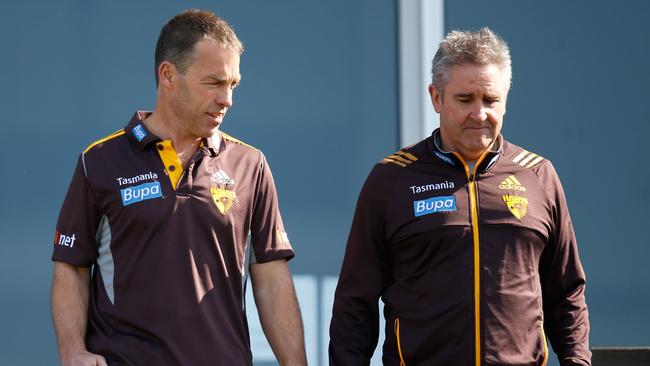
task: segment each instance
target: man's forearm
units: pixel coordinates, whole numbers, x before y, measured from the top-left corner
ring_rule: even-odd
[[[305,352],[304,335],[300,311],[295,292],[292,279],[285,261],[279,260],[271,263],[255,265],[251,270],[253,282],[253,289],[262,327],[278,361],[282,366],[307,365]]]
[[[274,303],[272,313],[267,316],[261,317],[262,325],[268,340],[278,360],[279,364],[283,366],[296,365],[307,365],[305,351],[303,324],[302,323],[300,312],[297,302],[295,293],[292,286],[290,292],[279,291],[272,299]]]
[[[60,357],[65,360],[74,354],[86,351],[85,340],[89,291],[89,269],[85,268],[75,267],[65,263],[55,262],[51,295],[51,309]]]

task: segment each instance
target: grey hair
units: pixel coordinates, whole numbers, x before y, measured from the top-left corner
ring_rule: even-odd
[[[506,42],[500,37],[488,28],[485,27],[476,32],[466,31],[453,31],[447,34],[441,42],[432,62],[432,83],[442,94],[448,79],[450,70],[452,66],[470,64],[483,66],[488,65],[495,65],[507,73],[508,81],[508,86],[510,86],[512,72],[511,67],[511,60],[509,48]]]

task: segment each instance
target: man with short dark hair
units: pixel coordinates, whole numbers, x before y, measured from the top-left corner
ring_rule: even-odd
[[[578,255],[578,249],[563,190],[552,164],[540,156],[508,142],[500,135],[510,85],[511,65],[509,49],[505,42],[485,27],[477,32],[450,32],[442,42],[433,60],[432,79],[429,91],[434,108],[440,115],[440,128],[423,141],[400,150],[384,159],[373,168],[360,193],[334,302],[329,354],[331,365],[367,365],[376,346],[378,333],[378,298],[383,300],[386,323],[383,365],[492,365],[505,366],[546,364],[548,357],[547,335],[562,365],[589,365],[591,357],[588,346],[589,322],[584,293],[585,277]]]
[[[154,112],[136,112],[126,127],[92,144],[81,154],[57,223],[53,257],[52,312],[62,365],[252,365],[244,294],[249,271],[262,326],[280,365],[306,365],[302,322],[287,262],[294,254],[281,220],[273,177],[263,154],[258,150],[220,131],[219,127],[232,103],[233,91],[240,81],[239,62],[243,48],[231,27],[213,12],[189,10],[177,15],[163,27],[156,48],[157,101]]]

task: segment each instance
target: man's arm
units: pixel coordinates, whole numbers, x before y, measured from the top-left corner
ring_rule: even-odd
[[[78,267],[62,262],[54,262],[53,279],[51,293],[51,309],[57,340],[60,358],[63,366],[107,366],[105,359],[101,356],[88,352],[85,345],[85,337],[87,321],[87,315],[89,292],[89,282],[90,272],[88,268]]]
[[[250,269],[254,296],[258,310],[262,327],[272,349],[280,365],[307,365],[301,316],[289,268],[285,260],[275,260],[270,262],[252,264]]]
[[[376,166],[367,178],[359,196],[348,240],[345,254],[335,294],[330,327],[329,360],[331,366],[368,365],[376,347],[379,333],[379,316],[378,301],[385,287],[387,272],[385,267],[384,240],[384,214],[386,210],[384,197],[390,197],[392,179],[385,174],[385,169]]]
[[[587,305],[585,299],[585,287],[586,277],[579,258],[577,243],[565,196],[557,174],[550,163],[540,174],[546,174],[545,181],[551,183],[554,206],[552,210],[554,219],[553,231],[540,260],[540,275],[543,297],[545,330],[562,366],[590,366],[591,356],[589,349],[589,334],[590,328]]]

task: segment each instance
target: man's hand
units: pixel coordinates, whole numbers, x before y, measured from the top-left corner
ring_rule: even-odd
[[[91,353],[86,351],[82,351],[82,352],[75,354],[63,361],[63,366],[108,366],[106,360],[102,356]]]

